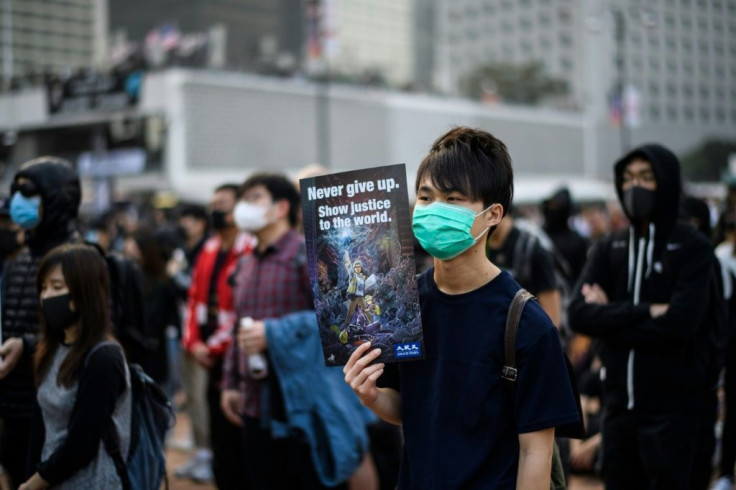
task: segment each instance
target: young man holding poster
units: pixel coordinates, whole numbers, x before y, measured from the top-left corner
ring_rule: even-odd
[[[439,138],[418,169],[416,184],[417,200],[412,223],[417,240],[434,258],[434,266],[418,278],[426,359],[397,365],[371,364],[381,353],[366,343],[357,348],[344,368],[345,378],[364,404],[384,420],[402,425],[405,442],[398,489],[501,488],[549,489],[555,427],[579,422],[575,399],[555,327],[536,302],[529,302],[523,312],[515,343],[518,372],[514,395],[501,377],[504,360],[504,334],[507,311],[520,286],[485,257],[485,235],[495,229],[509,207],[513,192],[513,172],[505,145],[487,132],[457,127]]]

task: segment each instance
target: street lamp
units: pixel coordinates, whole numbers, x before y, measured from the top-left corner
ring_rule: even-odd
[[[626,86],[628,79],[628,75],[626,57],[626,48],[625,44],[627,31],[626,19],[624,14],[621,10],[613,9],[612,13],[614,21],[614,38],[616,42],[617,53],[616,58],[617,80],[615,89],[617,101],[619,105],[620,131],[621,154],[626,153],[630,147],[630,133],[627,121],[627,106],[625,98],[626,94]]]
[[[615,61],[616,79],[612,93],[614,100],[618,105],[620,130],[620,143],[622,153],[626,153],[631,147],[631,132],[628,121],[631,116],[627,102],[627,88],[629,80],[627,51],[626,42],[628,35],[627,15],[622,8],[610,7],[606,10],[612,16],[614,25],[614,39],[616,47],[616,57]],[[657,25],[655,13],[644,10],[639,10],[638,15],[641,25],[646,28],[651,28]],[[588,27],[593,31],[597,31],[601,28],[598,19],[594,17],[588,20]]]

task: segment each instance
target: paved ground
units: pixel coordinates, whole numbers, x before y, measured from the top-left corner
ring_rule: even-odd
[[[177,479],[174,475],[174,468],[185,463],[192,455],[192,451],[169,449],[167,452],[167,471],[169,482],[169,488],[172,490],[215,490],[216,487],[212,484],[208,485],[200,484],[187,480]],[[182,441],[189,438],[190,430],[190,423],[188,417],[182,413],[178,413],[176,425],[174,429],[173,438],[174,441]]]

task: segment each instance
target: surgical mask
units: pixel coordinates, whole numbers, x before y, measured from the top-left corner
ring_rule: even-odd
[[[646,218],[650,218],[654,209],[656,192],[639,186],[633,186],[623,192],[623,205],[626,211],[632,220],[640,220]]]
[[[472,247],[489,229],[488,227],[477,237],[472,236],[471,231],[475,218],[488,210],[491,206],[476,214],[471,210],[460,206],[437,202],[426,205],[415,205],[412,224],[414,233],[421,246],[432,256],[441,260],[448,260],[458,256]]]
[[[60,295],[41,299],[42,312],[46,323],[48,335],[61,343],[65,340],[65,330],[75,322],[78,318],[77,312],[73,311],[70,306],[72,299],[70,293]]]
[[[229,226],[226,220],[227,213],[223,211],[219,210],[213,210],[210,214],[211,222],[212,226],[215,231],[219,231],[223,230]]]
[[[234,212],[234,220],[238,229],[253,233],[260,231],[270,223],[266,215],[269,209],[269,206],[251,204],[243,201],[241,201],[236,206]]]
[[[27,197],[17,191],[12,197],[10,204],[10,214],[12,221],[27,230],[36,227],[40,222],[40,212],[41,196]]]

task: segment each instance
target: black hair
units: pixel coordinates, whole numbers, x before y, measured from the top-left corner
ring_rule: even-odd
[[[422,182],[428,178],[436,188],[443,192],[460,191],[474,201],[481,200],[485,208],[497,202],[502,205],[504,214],[509,210],[513,196],[513,173],[510,156],[504,143],[486,131],[464,127],[456,127],[441,136],[434,142],[430,151],[418,168],[415,189],[418,190]]]
[[[288,217],[290,225],[294,228],[298,223],[298,214],[300,206],[300,200],[299,193],[293,183],[283,175],[270,173],[259,173],[253,175],[246,180],[240,188],[239,196],[242,195],[249,190],[260,185],[266,188],[274,202],[281,200],[286,200],[289,204],[289,212]]]
[[[39,264],[36,280],[37,292],[40,297],[44,280],[55,266],[60,265],[71,298],[78,310],[79,318],[79,330],[77,338],[60,367],[57,377],[57,383],[69,388],[79,372],[90,349],[100,341],[111,338],[112,326],[111,320],[109,275],[105,259],[95,248],[81,244],[64,244],[53,249],[44,256]],[[49,334],[44,316],[40,315],[42,336],[34,356],[36,379],[38,385],[49,370],[54,356],[60,344],[58,340]]]
[[[205,207],[198,205],[190,205],[183,207],[180,213],[180,217],[191,217],[203,221],[208,221],[208,215]],[[222,189],[227,190],[228,188]]]
[[[232,192],[235,198],[237,199],[239,192],[240,187],[238,184],[232,183],[227,183],[220,185],[215,189],[215,193],[226,191]]]

